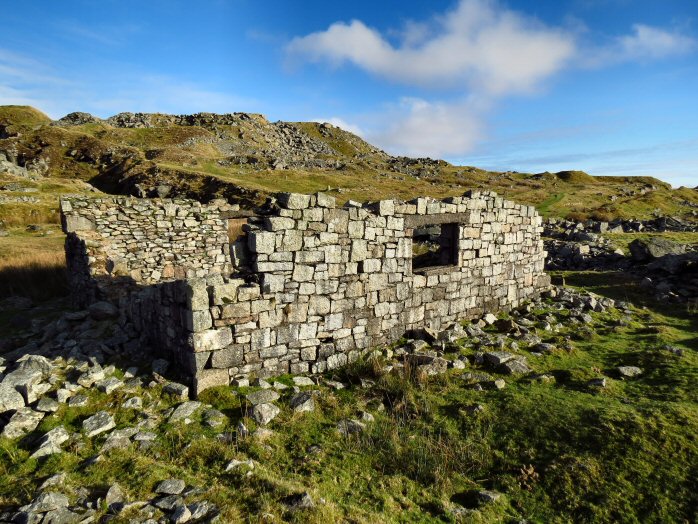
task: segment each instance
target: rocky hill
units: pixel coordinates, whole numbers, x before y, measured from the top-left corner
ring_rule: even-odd
[[[0,111],[0,157],[0,182],[26,180],[25,187],[35,187],[37,180],[83,181],[99,191],[146,196],[187,196],[203,200],[219,197],[250,207],[262,202],[268,193],[280,191],[312,192],[319,190],[333,192],[340,202],[348,199],[409,198],[420,195],[439,197],[461,194],[467,188],[488,188],[515,200],[536,205],[544,215],[605,219],[620,218],[652,218],[665,215],[698,221],[698,192],[692,189],[671,189],[670,185],[650,177],[594,177],[580,171],[530,174],[511,172],[491,172],[472,167],[455,166],[439,159],[394,157],[350,133],[328,123],[300,122],[270,122],[262,115],[249,113],[176,115],[137,113],[120,113],[104,120],[85,113],[72,113],[55,122],[35,108],[20,106],[1,106]]]

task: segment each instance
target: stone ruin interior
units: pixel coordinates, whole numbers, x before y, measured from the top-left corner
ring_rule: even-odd
[[[437,200],[422,197],[409,202],[386,200],[365,204],[350,201],[338,208],[332,196],[284,193],[254,214],[217,200],[207,204],[181,199],[139,199],[119,196],[103,198],[64,197],[61,201],[62,227],[67,234],[66,255],[75,301],[83,306],[104,299],[118,305],[121,320],[137,341],[175,363],[180,375],[191,383],[194,393],[247,376],[319,373],[344,365],[374,346],[395,342],[408,332],[425,328],[442,329],[452,323],[515,307],[549,287],[549,279],[543,271],[545,254],[541,240],[542,220],[533,207],[515,204],[488,192],[468,192],[463,196]]]

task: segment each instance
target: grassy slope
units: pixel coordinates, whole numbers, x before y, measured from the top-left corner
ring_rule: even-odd
[[[68,472],[68,486],[106,487],[117,480],[133,501],[148,498],[157,481],[174,475],[209,491],[201,496],[223,507],[223,522],[257,520],[267,513],[291,522],[325,522],[345,519],[351,522],[455,521],[451,511],[455,506],[473,506],[473,490],[494,489],[506,494],[502,501],[469,514],[468,522],[506,522],[523,518],[533,522],[690,522],[698,518],[698,442],[698,355],[698,317],[682,309],[666,309],[650,303],[648,309],[637,309],[626,326],[618,326],[619,311],[594,315],[593,331],[567,324],[560,333],[548,333],[547,339],[559,342],[571,335],[572,350],[527,359],[535,370],[556,376],[556,384],[533,384],[523,379],[507,378],[508,386],[502,391],[474,391],[455,373],[426,380],[379,372],[375,362],[361,363],[340,372],[340,378],[355,385],[337,392],[324,387],[316,398],[318,408],[315,413],[295,414],[286,406],[271,426],[275,434],[265,441],[242,439],[223,444],[214,437],[222,430],[234,428],[244,411],[240,395],[248,389],[217,388],[204,392],[201,399],[227,414],[230,427],[216,430],[202,426],[197,416],[190,426],[159,423],[157,443],[149,450],[114,450],[99,465],[86,466],[84,460],[97,452],[102,437],[41,462],[27,458],[31,446],[0,440],[0,504],[25,502],[45,477],[60,471]],[[90,391],[91,404],[84,408],[63,408],[43,421],[38,431],[45,431],[61,423],[78,432],[82,420],[99,409],[114,409],[133,393],[118,391],[110,395]],[[616,297],[637,298],[632,283],[616,275],[567,274],[567,282]],[[608,387],[598,393],[584,384],[621,364],[642,366],[647,373],[629,382],[610,378]],[[374,413],[377,420],[359,437],[341,437],[334,428],[338,420],[356,416],[362,408]],[[289,513],[280,501],[285,495],[308,491],[317,503],[316,509]],[[160,399],[159,388],[134,392],[145,397],[147,414],[163,413],[176,400]],[[255,470],[225,473],[225,466],[232,458],[256,460]],[[116,420],[119,428],[141,420],[136,411],[120,410]],[[685,350],[681,358],[659,348],[669,342]],[[358,378],[373,377],[377,385],[366,389],[356,385]],[[465,344],[448,358],[475,352]],[[568,311],[539,311],[541,316],[551,313],[563,321]],[[477,403],[485,409],[477,415],[467,409]],[[382,412],[376,409],[379,402],[387,408]]]
[[[271,146],[262,119],[252,119],[237,126],[218,126],[214,129],[175,126],[147,129],[119,129],[103,124],[90,124],[66,128],[48,126],[46,116],[31,108],[0,106],[0,122],[12,122],[10,129],[22,129],[23,135],[19,141],[19,150],[29,156],[39,155],[49,159],[51,178],[91,180],[101,172],[96,159],[115,146],[133,158],[124,166],[146,178],[148,165],[164,167],[161,177],[169,183],[186,182],[187,190],[206,194],[207,176],[265,192],[292,191],[307,192],[331,190],[341,202],[350,199],[363,201],[383,198],[409,198],[425,195],[439,197],[458,195],[471,188],[491,189],[509,198],[537,206],[545,215],[608,218],[651,217],[656,210],[672,215],[685,216],[692,210],[683,201],[698,203],[698,192],[692,189],[672,190],[664,183],[648,177],[594,177],[579,171],[535,175],[487,172],[476,168],[443,164],[436,168],[422,163],[412,167],[423,172],[420,176],[393,171],[385,155],[355,136],[336,128],[323,130],[315,123],[292,123],[311,139],[324,141],[337,153],[332,158],[346,165],[344,169],[275,170],[236,164],[219,165],[228,155],[214,144],[218,136],[223,137],[234,151],[254,157]],[[78,161],[69,155],[74,149],[85,153]],[[640,190],[653,185],[656,189],[643,195]],[[260,166],[267,161],[261,156]]]

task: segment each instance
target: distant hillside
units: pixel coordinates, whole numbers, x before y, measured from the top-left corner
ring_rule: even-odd
[[[280,191],[314,192],[319,190],[331,192],[340,200],[372,200],[391,197],[405,199],[423,195],[438,197],[461,194],[468,188],[487,188],[518,201],[533,204],[545,215],[606,218],[621,217],[648,218],[657,213],[694,219],[698,205],[698,192],[691,189],[672,190],[668,184],[649,177],[595,177],[581,171],[536,174],[491,172],[472,167],[454,166],[442,160],[408,158],[391,156],[353,134],[327,123],[301,122],[269,122],[263,115],[246,113],[177,115],[122,113],[104,120],[85,113],[71,113],[56,122],[32,107],[0,106],[0,151],[10,163],[36,175],[41,181],[54,180],[53,189],[82,183],[108,193],[154,196],[181,195],[205,200],[220,197],[248,206],[259,204],[270,193]],[[15,180],[14,176],[0,164],[0,182]],[[27,180],[24,184],[30,186],[40,182]]]

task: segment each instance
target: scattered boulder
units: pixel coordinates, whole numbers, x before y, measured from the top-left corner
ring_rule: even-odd
[[[484,354],[484,358],[485,362],[491,366],[495,367],[505,363],[513,359],[517,358],[517,355],[508,352],[500,351],[494,352],[488,352]]]
[[[24,407],[25,405],[24,397],[10,384],[0,383],[0,414],[8,411],[17,410]]]
[[[588,387],[599,388],[605,388],[607,385],[607,381],[605,377],[602,377],[598,378],[590,379],[587,383]]]
[[[280,398],[279,392],[271,389],[261,389],[261,390],[250,393],[246,395],[246,399],[253,405],[255,405],[274,402]]]
[[[496,321],[497,323],[497,318],[494,314],[490,313],[488,313],[481,319],[488,325],[493,325]]]
[[[530,373],[532,370],[527,365],[523,359],[513,359],[515,360],[510,360],[500,365],[497,369],[502,373],[509,375],[522,375]]]
[[[282,502],[290,509],[293,510],[308,509],[314,507],[314,503],[310,495],[306,492],[303,493],[290,495],[284,498]]]
[[[290,403],[290,407],[296,412],[311,412],[315,410],[315,402],[312,393],[305,391],[307,392],[300,392],[296,394],[291,398]]]
[[[31,514],[32,513],[45,513],[67,507],[70,504],[67,496],[63,494],[54,492],[44,492],[39,495],[31,504],[21,507],[20,511]]]
[[[204,424],[210,427],[217,427],[221,426],[226,423],[227,418],[225,414],[215,409],[210,408],[210,409],[205,410],[203,414]]]
[[[91,317],[95,320],[101,321],[102,320],[107,320],[117,318],[119,314],[118,308],[110,302],[102,301],[93,303],[89,306],[88,311]]]
[[[186,385],[175,382],[170,382],[163,387],[163,393],[171,395],[183,400],[189,398],[189,389]]]
[[[644,372],[641,368],[634,366],[619,366],[616,371],[621,378],[632,378],[640,375]]]
[[[172,478],[161,481],[155,488],[155,493],[165,495],[178,495],[182,493],[186,487],[186,482],[180,479],[176,479]]]
[[[169,418],[169,422],[171,423],[179,421],[183,421],[187,422],[190,417],[202,406],[201,402],[197,401],[187,401],[180,404],[176,407],[172,413]]]
[[[113,417],[107,411],[101,411],[84,420],[82,426],[85,433],[88,438],[93,437],[109,430],[115,427],[115,422]]]
[[[337,428],[340,433],[345,436],[362,433],[366,429],[366,425],[362,422],[354,419],[345,419],[338,422]]]
[[[311,378],[302,376],[294,376],[292,379],[295,385],[300,387],[307,386],[313,386],[316,384],[315,383]]]
[[[14,413],[3,429],[2,436],[11,439],[18,438],[34,430],[45,416],[45,414],[34,410],[28,407],[21,407]]]
[[[482,504],[490,504],[496,502],[501,499],[502,495],[501,493],[491,490],[482,490],[477,493],[478,501]]]
[[[124,386],[123,382],[115,377],[110,377],[96,383],[97,389],[107,394],[109,394],[118,389]]]
[[[257,423],[263,426],[267,425],[270,422],[280,413],[280,408],[273,404],[269,403],[261,403],[253,406],[253,407],[250,413],[251,415]],[[262,391],[268,391],[267,389]]]
[[[242,468],[244,466],[249,470],[254,469],[255,463],[252,459],[242,460],[233,459],[233,460],[229,462],[225,469],[225,472],[235,471]]]
[[[661,237],[652,237],[648,239],[635,239],[628,245],[632,258],[636,261],[643,262],[660,258],[666,255],[676,255],[685,253],[686,249],[685,245],[677,243]]]
[[[45,434],[39,442],[39,446],[31,456],[33,458],[38,458],[62,452],[62,450],[60,446],[70,438],[68,431],[63,426],[58,426]]]

